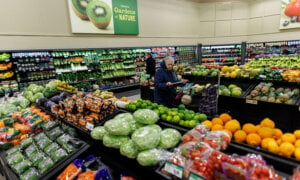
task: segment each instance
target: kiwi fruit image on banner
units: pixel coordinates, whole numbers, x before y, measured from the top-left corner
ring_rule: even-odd
[[[108,26],[111,20],[112,16],[112,11],[110,7],[107,3],[100,0],[92,0],[87,6],[86,10],[87,14],[88,17],[93,24],[97,27],[101,29],[106,29]]]
[[[77,16],[83,20],[89,20],[89,19],[86,12],[86,8],[88,4],[91,0],[72,0],[72,6],[73,10]]]

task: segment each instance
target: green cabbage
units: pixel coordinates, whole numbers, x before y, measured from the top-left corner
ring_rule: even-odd
[[[43,94],[45,97],[50,97],[54,96],[57,92],[56,88],[46,87],[45,89],[44,87]]]
[[[157,130],[157,133],[161,133],[162,129],[159,125],[155,124],[151,125],[149,125],[147,126],[153,128]]]
[[[91,137],[96,140],[102,140],[105,134],[107,134],[107,132],[104,127],[105,126],[98,126],[94,128],[91,132]]]
[[[142,127],[133,132],[132,137],[133,142],[137,145],[138,149],[142,151],[145,150],[154,148],[158,146],[160,141],[160,134],[156,128],[149,126],[145,126],[143,127]]]
[[[168,128],[167,128],[163,130],[160,135],[160,142],[159,147],[166,149],[175,147],[179,142],[181,138],[181,136],[180,132],[174,129]]]
[[[57,83],[55,80],[54,80],[50,81],[50,82],[46,84],[46,89],[47,87],[51,89],[56,89]]]
[[[120,148],[120,152],[122,155],[132,159],[136,158],[139,152],[137,147],[136,146],[133,142],[134,141],[130,140],[128,142],[121,144]]]
[[[137,159],[138,163],[143,166],[153,166],[158,164],[159,162],[160,156],[159,158],[160,154],[159,150],[156,149],[153,149],[149,150],[143,151],[138,154]]]
[[[39,92],[35,94],[34,95],[31,99],[28,99],[32,102],[36,102],[37,100],[38,99],[42,97],[44,97],[43,93]]]
[[[140,109],[136,111],[135,111],[133,115],[135,120],[140,123],[147,124],[155,124],[159,119],[159,117],[157,113],[151,110],[147,109]]]
[[[0,106],[0,114],[3,115],[9,115],[15,112],[17,112],[20,110],[17,108],[18,107],[14,105],[9,103],[10,102],[5,101],[1,103]]]
[[[27,88],[27,90],[33,92],[33,90],[37,88],[38,85],[34,84],[30,84]]]
[[[132,114],[130,113],[121,113],[117,115],[113,118],[116,119],[124,119],[128,121],[128,122],[135,121],[135,119],[134,119]]]
[[[103,138],[103,144],[107,147],[119,149],[122,144],[125,143],[131,139],[127,136],[118,136],[107,134],[105,134]]]
[[[112,119],[108,121],[104,124],[105,129],[109,134],[114,135],[129,135],[131,132],[131,128],[129,122],[124,119]]]
[[[25,98],[29,100],[31,96],[32,97],[33,97],[33,93],[30,91],[28,90],[23,93],[25,94],[23,94]]]

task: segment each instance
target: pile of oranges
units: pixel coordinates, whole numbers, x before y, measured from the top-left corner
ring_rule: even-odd
[[[269,118],[264,118],[260,123],[256,125],[251,123],[246,123],[242,127],[238,120],[234,119],[227,113],[223,113],[218,117],[213,118],[211,121],[207,120],[201,123],[206,126],[212,131],[219,130],[224,130],[231,137],[237,142],[243,143],[244,142],[250,145],[255,146],[259,146],[264,149],[270,152],[278,154],[283,156],[290,157],[294,156],[298,160],[300,160],[300,129],[293,132],[288,132],[284,133],[279,129],[275,127],[275,122]]]

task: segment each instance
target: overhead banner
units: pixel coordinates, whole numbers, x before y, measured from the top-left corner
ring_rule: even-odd
[[[139,34],[138,19],[137,0],[68,0],[69,6],[69,10],[72,32],[73,33],[86,33],[109,34],[114,34],[135,35]]]
[[[280,26],[280,30],[281,29],[300,28],[300,0],[281,0],[282,3],[281,8]]]

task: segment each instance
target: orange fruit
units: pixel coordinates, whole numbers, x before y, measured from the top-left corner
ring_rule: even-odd
[[[225,123],[232,119],[232,118],[229,114],[225,113],[223,113],[219,116],[220,120],[221,118],[224,123]]]
[[[294,153],[295,147],[293,146],[294,145],[288,142],[284,142],[280,145],[279,150],[279,154],[285,156],[289,157]]]
[[[244,142],[246,140],[247,134],[245,131],[241,130],[237,130],[234,134],[234,137],[235,141],[240,142]]]
[[[232,137],[232,132],[227,129],[223,129],[223,131],[225,131],[230,137],[231,139]]]
[[[206,126],[209,130],[212,128],[212,122],[208,120],[206,120],[201,123]]]
[[[241,129],[240,123],[236,120],[231,120],[227,122],[226,123],[224,127],[226,129],[227,129],[233,133],[236,131]]]
[[[216,124],[212,126],[211,131],[223,130],[223,126],[219,124]]]
[[[282,142],[281,138],[279,139],[276,140],[276,141],[279,146]]]
[[[261,125],[257,125],[255,126],[256,132],[261,128]]]
[[[257,132],[257,133],[262,139],[265,138],[272,138],[274,136],[275,132],[274,130],[268,127],[261,127]]]
[[[260,123],[261,126],[264,127],[275,128],[275,124],[274,121],[273,121],[269,118],[264,118]]]
[[[299,139],[297,140],[296,140],[294,144],[296,148],[297,147],[300,147],[300,139]]]
[[[299,130],[295,130],[294,133],[295,137],[298,139],[300,139],[300,128]]]
[[[264,138],[261,142],[261,147],[264,149],[268,149],[268,144],[270,141],[274,141],[274,139],[270,138]]]
[[[294,134],[290,133],[284,133],[281,137],[282,142],[288,142],[293,144],[296,140],[296,138]]]
[[[214,126],[216,124],[223,125],[223,123],[222,119],[218,118],[213,118],[211,121]]]
[[[272,140],[268,142],[268,146],[267,150],[273,153],[278,153],[279,151],[279,147],[275,140]]]
[[[294,155],[297,160],[300,160],[300,147],[297,147],[294,152]]]
[[[257,146],[261,144],[261,138],[258,134],[254,133],[251,133],[247,135],[246,142],[250,145]]]
[[[242,130],[244,130],[247,134],[252,133],[258,132],[257,131],[255,125],[251,123],[247,123],[243,125]]]
[[[275,138],[278,139],[280,139],[283,134],[283,133],[280,129],[276,128],[274,130],[275,134]]]

